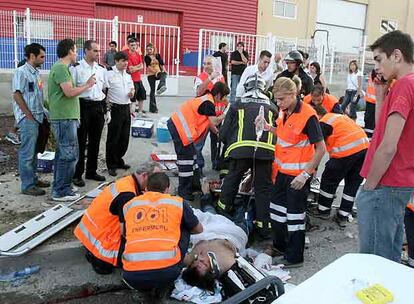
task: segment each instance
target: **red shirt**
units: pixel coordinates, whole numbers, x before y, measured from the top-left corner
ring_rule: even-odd
[[[131,66],[136,66],[143,63],[142,58],[142,57],[137,51],[133,53],[132,54],[129,50],[125,52],[128,56],[128,69],[130,65]],[[141,81],[141,75],[140,71],[136,71],[138,72],[131,73],[131,77],[134,83],[135,82]]]
[[[383,186],[402,187],[414,187],[414,96],[414,72],[396,81],[390,90],[383,103],[378,123],[376,125],[372,140],[366,156],[364,164],[361,171],[361,176],[366,177],[368,176],[374,155],[382,141],[385,131],[386,123],[389,116],[394,113],[399,113],[405,120],[405,124],[401,135],[397,145],[397,151],[388,169],[380,180],[379,184]]]

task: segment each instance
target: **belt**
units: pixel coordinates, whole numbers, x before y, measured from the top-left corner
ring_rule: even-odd
[[[128,106],[131,104],[119,104],[110,102],[110,106],[116,108],[130,107]]]
[[[79,100],[82,101],[92,103],[98,103],[106,101],[104,100],[106,99],[100,100],[94,100],[86,98],[84,98],[80,97]]]

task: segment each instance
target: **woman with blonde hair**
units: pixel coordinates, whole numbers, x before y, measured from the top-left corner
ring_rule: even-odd
[[[310,188],[311,177],[323,156],[326,150],[321,129],[315,110],[309,105],[301,101],[298,97],[301,83],[298,77],[294,75],[293,80],[282,76],[276,80],[273,89],[276,103],[280,111],[279,117],[276,122],[276,128],[266,124],[265,129],[274,133],[278,137],[275,149],[275,161],[277,168],[277,174],[271,195],[270,212],[271,224],[273,232],[273,245],[275,253],[282,256],[277,262],[283,264],[287,267],[302,267],[305,239],[305,210],[307,198]]]
[[[150,42],[146,47],[146,54],[144,60],[146,64],[147,68],[147,73],[148,77],[147,77],[150,88],[150,96],[149,111],[152,113],[158,113],[158,110],[156,102],[155,93],[159,95],[165,92],[167,88],[166,85],[166,77],[167,75],[164,68],[164,63],[162,59],[155,46]],[[157,80],[160,80],[157,90],[155,89]]]

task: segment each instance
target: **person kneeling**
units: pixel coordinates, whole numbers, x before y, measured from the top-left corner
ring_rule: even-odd
[[[154,289],[168,289],[179,275],[184,265],[183,260],[189,247],[190,234],[197,234],[202,232],[203,228],[189,204],[181,198],[168,194],[170,183],[168,176],[164,173],[159,172],[148,176],[147,192],[130,200],[124,207],[120,220],[124,225],[124,233],[126,240],[125,249],[122,256],[123,269],[122,276],[125,282],[131,287],[140,291],[150,291]]]

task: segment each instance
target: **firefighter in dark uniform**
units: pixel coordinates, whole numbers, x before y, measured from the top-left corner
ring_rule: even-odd
[[[241,99],[232,104],[225,118],[223,126],[220,129],[220,139],[226,143],[227,148],[224,156],[228,160],[229,170],[228,174],[224,179],[219,200],[217,206],[219,212],[231,218],[235,216],[236,208],[235,199],[244,173],[250,168],[253,175],[253,184],[255,195],[256,227],[259,236],[266,238],[270,236],[269,211],[270,190],[272,185],[271,180],[271,175],[272,165],[274,158],[275,138],[271,132],[264,131],[259,140],[256,131],[255,122],[262,106],[264,110],[264,117],[267,123],[273,125],[277,116],[277,110],[264,93],[266,84],[262,77],[255,75],[251,75],[247,80],[245,86],[245,93]]]
[[[303,61],[303,57],[299,51],[295,50],[289,52],[284,59],[287,65],[287,69],[280,73],[277,77],[277,79],[281,77],[286,77],[292,79],[295,74],[300,78],[302,85],[300,93],[301,100],[305,96],[311,93],[313,86],[313,81],[311,77],[306,73],[302,67]]]

